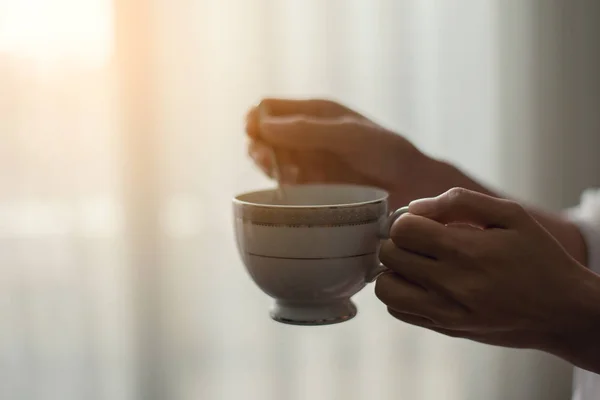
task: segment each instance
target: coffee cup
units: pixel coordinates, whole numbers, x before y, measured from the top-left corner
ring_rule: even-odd
[[[233,200],[236,240],[239,253],[250,276],[257,286],[274,300],[270,314],[273,319],[279,322],[298,325],[324,325],[346,321],[356,316],[357,310],[351,298],[386,269],[377,259],[381,240],[389,237],[389,231],[394,221],[407,210],[406,206],[388,214],[388,193],[383,190],[366,186],[330,184],[324,185],[287,185],[281,188],[250,192],[238,195]]]

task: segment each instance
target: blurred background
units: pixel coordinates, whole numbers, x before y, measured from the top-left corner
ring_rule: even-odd
[[[506,350],[444,337],[392,320],[368,287],[356,297],[360,315],[349,323],[309,329],[279,325],[268,318],[269,299],[251,283],[238,257],[233,238],[230,198],[238,192],[272,185],[247,159],[243,129],[245,110],[265,96],[335,98],[405,135],[428,153],[453,162],[508,195],[555,210],[576,204],[582,188],[600,184],[600,2],[591,0],[0,0],[0,400],[291,399],[403,399],[420,400],[569,399],[572,368],[555,358],[537,352]]]

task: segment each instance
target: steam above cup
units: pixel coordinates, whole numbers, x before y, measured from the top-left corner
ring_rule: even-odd
[[[286,196],[280,196],[276,189],[249,192],[236,196],[233,201],[237,247],[246,268],[256,285],[274,300],[270,315],[274,320],[284,323],[300,325],[322,325],[346,321],[356,316],[357,310],[351,298],[386,269],[378,261],[380,241],[389,237],[390,227],[397,218],[407,211],[407,207],[397,210],[388,216],[388,195],[386,191],[370,187],[350,185],[293,185],[283,187]]]

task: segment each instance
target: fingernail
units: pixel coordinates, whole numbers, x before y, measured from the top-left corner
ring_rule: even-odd
[[[433,214],[435,210],[436,202],[436,198],[424,198],[416,200],[409,203],[409,212],[412,214],[424,216]]]

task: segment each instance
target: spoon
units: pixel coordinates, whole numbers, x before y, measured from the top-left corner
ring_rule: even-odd
[[[271,173],[277,184],[276,194],[278,201],[284,201],[286,198],[285,190],[283,187],[281,180],[281,170],[280,166],[275,149],[271,145],[270,148]],[[265,106],[261,104],[259,107],[259,122],[267,115],[267,111]]]

